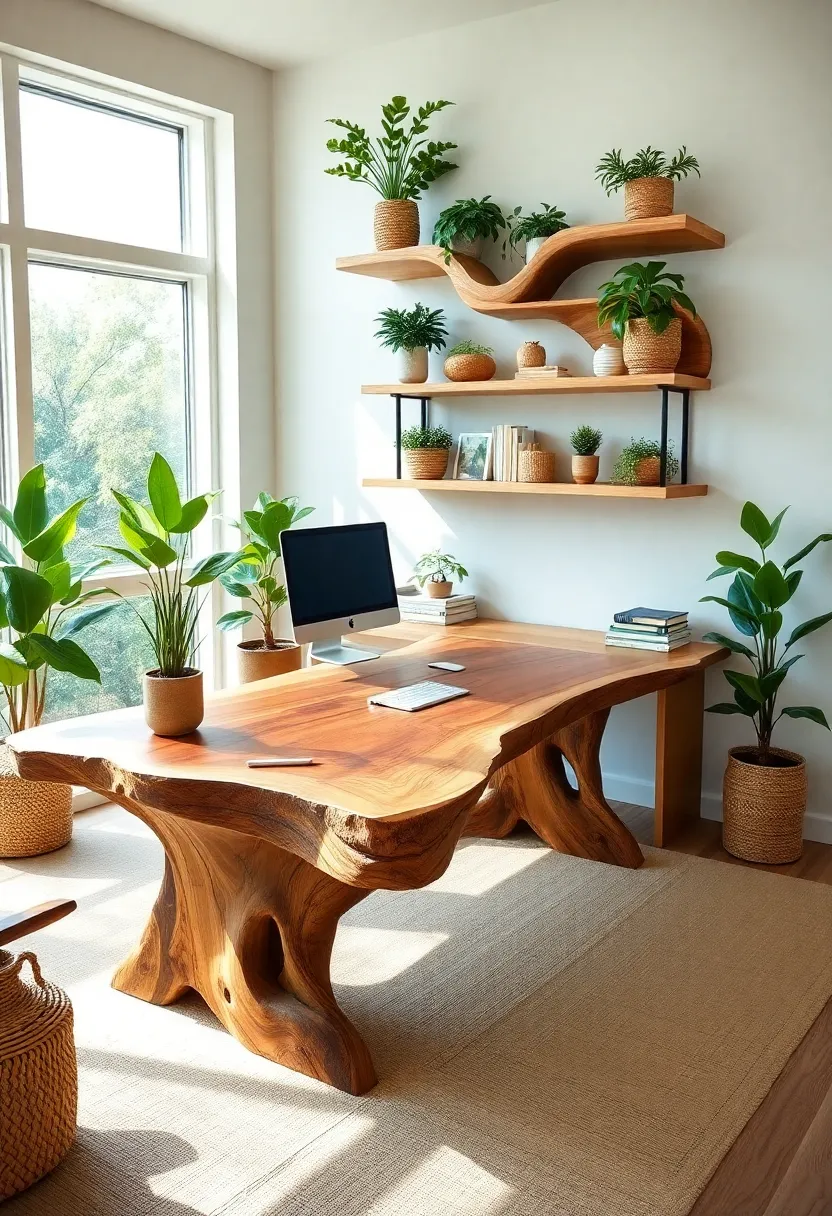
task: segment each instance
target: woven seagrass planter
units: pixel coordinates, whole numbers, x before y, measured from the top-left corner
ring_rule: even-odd
[[[637,462],[634,469],[634,484],[644,486],[658,486],[660,482],[661,463],[659,456],[647,456]]]
[[[496,363],[489,354],[465,354],[451,355],[444,361],[444,373],[449,380],[459,382],[488,381],[496,374]]]
[[[730,750],[723,786],[723,845],[734,856],[753,862],[772,864],[784,864],[795,861],[801,856],[803,845],[803,823],[807,799],[807,779],[805,758],[797,753],[775,748],[770,749],[772,756],[784,763],[779,766],[763,766],[750,762],[757,750],[750,747],[738,747]]]
[[[572,475],[573,481],[577,484],[592,484],[597,480],[599,469],[599,458],[598,454],[588,455],[573,454],[571,462]]]
[[[70,1000],[61,989],[43,979],[35,954],[26,951],[16,957],[0,949],[0,1202],[24,1190],[57,1166],[69,1150],[75,1138],[77,1111],[77,1068],[73,1034],[73,1015]],[[28,962],[33,980],[23,979],[22,971]]]
[[[555,452],[542,450],[537,446],[531,446],[518,452],[518,481],[529,483],[549,483],[555,481]]]
[[[673,213],[674,199],[674,183],[671,179],[662,177],[643,177],[624,183],[624,202],[625,220],[631,220],[662,217]]]
[[[546,355],[545,350],[539,342],[535,341],[525,341],[518,350],[516,356],[518,369],[533,367],[541,367],[545,365],[546,361]]]
[[[396,199],[389,200],[383,199],[376,204],[374,214],[374,234],[375,244],[378,251],[414,246],[419,244],[420,230],[419,212],[416,202],[412,200]]]
[[[675,370],[681,355],[681,321],[677,316],[672,319],[663,333],[659,334],[655,333],[647,318],[631,318],[627,323],[623,341],[623,357],[629,374],[651,374],[670,373]]]
[[[190,669],[184,676],[173,678],[166,678],[159,675],[158,670],[148,671],[143,678],[143,694],[146,723],[155,734],[165,737],[179,737],[195,731],[204,718],[203,676],[201,671]]]
[[[72,788],[66,784],[25,780],[19,777],[11,750],[6,744],[0,744],[0,857],[8,858],[34,856],[50,852],[62,847],[68,843],[72,834]]]
[[[409,478],[419,480],[440,480],[444,478],[447,468],[449,456],[449,449],[439,448],[418,448],[414,449],[405,449],[402,453],[407,474]]]
[[[238,643],[238,671],[240,682],[245,683],[272,677],[300,669],[302,664],[302,651],[300,646],[293,641],[276,639],[274,649],[266,648],[260,640]]]

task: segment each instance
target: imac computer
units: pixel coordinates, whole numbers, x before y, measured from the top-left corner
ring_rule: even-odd
[[[385,523],[367,523],[353,525],[303,528],[285,531],[281,537],[285,579],[295,640],[299,642],[313,642],[312,655],[319,660],[344,665],[378,657],[376,652],[342,645],[342,635],[397,623],[400,617]]]

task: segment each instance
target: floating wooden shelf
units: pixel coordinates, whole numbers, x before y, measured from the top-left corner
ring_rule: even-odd
[[[670,484],[666,486],[633,486],[598,483],[590,485],[580,485],[572,483],[537,483],[463,480],[415,480],[388,478],[364,478],[362,485],[368,488],[409,489],[428,491],[498,494],[504,493],[550,495],[579,495],[604,498],[613,497],[628,498],[673,499],[707,496],[709,486],[702,484]]]
[[[403,396],[417,398],[523,395],[549,395],[599,393],[622,393],[643,392],[664,387],[705,391],[710,389],[712,383],[706,378],[674,373],[662,375],[626,375],[611,377],[562,377],[547,379],[534,378],[469,382],[448,382],[417,384],[380,384],[362,385],[361,392],[367,395]]]

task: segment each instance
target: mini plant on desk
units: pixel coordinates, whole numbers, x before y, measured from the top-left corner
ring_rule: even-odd
[[[661,448],[658,442],[643,438],[633,439],[621,452],[614,465],[611,484],[651,486],[660,485]],[[673,452],[672,444],[668,444],[666,467],[666,477],[669,482],[679,471],[679,464]]]
[[[592,484],[597,480],[599,468],[599,457],[597,453],[603,438],[601,431],[589,425],[584,424],[575,429],[570,436],[570,441],[574,451],[571,464],[573,481],[578,484]]]
[[[453,592],[453,582],[449,576],[461,582],[469,573],[457,560],[454,556],[433,551],[422,556],[415,565],[412,579],[432,598],[448,598]]]
[[[683,276],[665,271],[666,262],[650,262],[646,264],[635,262],[619,269],[611,280],[602,285],[598,301],[598,323],[600,328],[609,323],[614,336],[623,342],[623,358],[630,374],[650,374],[673,373],[680,359],[682,339],[681,322],[674,305],[696,316],[695,305],[683,291],[684,281]]]
[[[452,439],[450,432],[442,426],[432,427],[413,426],[403,431],[401,438],[401,446],[407,471],[410,478],[418,480],[441,480],[446,474]]]
[[[551,236],[569,227],[565,217],[566,213],[553,205],[541,203],[542,212],[531,212],[525,216],[521,214],[522,208],[518,206],[507,217],[509,232],[503,247],[503,257],[509,249],[515,253],[521,240],[525,242],[525,260],[528,264],[544,242]]]
[[[672,159],[668,160],[664,152],[648,147],[637,152],[630,160],[624,161],[621,150],[614,150],[603,156],[596,169],[595,175],[609,196],[624,187],[625,195],[625,220],[663,217],[673,213],[674,199],[674,180],[680,180],[693,172],[701,177],[698,161],[682,147]]]
[[[449,380],[461,382],[489,381],[496,373],[496,364],[493,358],[493,348],[466,339],[448,350],[444,365],[444,373]]]
[[[480,259],[485,238],[497,241],[500,231],[506,228],[506,220],[499,206],[491,200],[491,195],[486,195],[480,201],[474,198],[459,200],[441,212],[436,222],[433,233],[433,243],[442,247],[445,263],[449,265],[453,252]]]
[[[399,379],[400,383],[424,383],[428,377],[428,351],[441,349],[445,346],[447,337],[443,309],[431,310],[418,301],[411,310],[390,308],[383,310],[376,319],[379,328],[374,335],[384,347],[401,356]]]

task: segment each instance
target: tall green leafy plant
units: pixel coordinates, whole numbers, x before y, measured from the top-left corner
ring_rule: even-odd
[[[411,110],[404,96],[394,96],[388,104],[382,106],[382,136],[370,138],[365,129],[350,121],[336,118],[326,120],[347,132],[345,137],[327,140],[327,150],[347,158],[341,163],[324,171],[328,174],[367,184],[384,199],[418,200],[431,183],[456,167],[455,163],[443,159],[444,153],[457,147],[454,142],[436,142],[421,138],[427,131],[430,118],[453,103],[446,100],[430,101],[419,107],[407,126]]]
[[[774,729],[781,718],[807,719],[829,729],[825,714],[817,707],[801,705],[777,707],[780,690],[790,670],[805,655],[792,652],[797,643],[832,621],[832,611],[810,619],[793,628],[785,642],[780,643],[784,624],[783,610],[798,590],[803,574],[799,566],[819,544],[832,541],[832,533],[821,533],[779,566],[767,554],[776,539],[787,507],[770,522],[759,507],[747,501],[742,509],[740,527],[759,547],[759,559],[724,549],[716,554],[718,568],[709,576],[710,580],[733,575],[726,597],[705,595],[700,602],[715,602],[726,609],[734,626],[748,643],[717,632],[706,633],[705,640],[713,641],[750,662],[751,672],[725,670],[723,674],[732,688],[734,700],[709,706],[709,713],[742,715],[752,720],[757,739],[757,759],[762,766],[771,763],[771,742]]]

